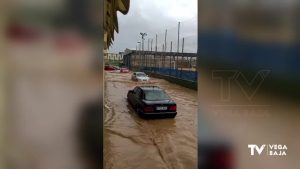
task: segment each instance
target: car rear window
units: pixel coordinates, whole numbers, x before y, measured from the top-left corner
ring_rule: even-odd
[[[140,77],[145,76],[147,75],[144,73],[136,73],[136,75]]]
[[[160,90],[147,90],[143,93],[145,93],[145,95],[144,99],[147,100],[151,101],[160,100],[169,100],[170,98],[164,91]]]

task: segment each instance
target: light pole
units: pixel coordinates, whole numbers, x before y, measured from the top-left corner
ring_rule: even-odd
[[[180,41],[179,43],[180,33],[180,22],[178,22],[178,34],[177,47],[177,53],[179,53],[179,45]]]
[[[148,41],[147,46],[148,44],[147,51],[151,50],[150,49],[150,39],[148,37]]]
[[[166,52],[167,46],[167,28],[165,31],[165,39],[164,52]]]
[[[140,62],[141,58],[140,60],[141,54],[140,55],[141,51],[141,42],[137,42],[139,45],[139,57],[138,55],[139,59],[138,65],[140,65]],[[135,58],[135,60],[136,60],[136,59]]]
[[[140,32],[140,33],[142,40],[142,49],[144,52],[144,44],[145,36],[147,36],[147,33],[144,33]]]
[[[140,33],[142,40],[142,51],[144,51],[144,44],[145,36],[147,36],[147,33],[144,33],[140,32]],[[145,55],[143,55],[142,67],[144,67],[144,65]]]
[[[137,58],[136,60],[137,56],[137,52],[134,56],[134,66],[136,66],[136,62]],[[140,49],[136,51],[139,51],[141,50],[141,42],[137,42],[138,46],[138,49]]]
[[[157,33],[156,35],[155,48],[155,52],[157,52]]]
[[[152,53],[152,49],[153,39],[151,39],[151,51]]]
[[[137,42],[139,45],[139,50],[141,50],[141,42]]]

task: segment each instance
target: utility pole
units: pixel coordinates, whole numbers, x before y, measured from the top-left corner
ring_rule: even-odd
[[[150,43],[149,44],[150,40],[148,37],[148,46],[147,51],[151,50],[150,49],[149,47]]]
[[[164,48],[165,46],[164,50],[166,53],[167,43],[167,28],[165,31],[165,45]]]
[[[170,51],[171,53],[172,51],[172,42],[171,40]]]
[[[183,37],[182,44],[182,54],[184,51],[184,39]]]
[[[179,44],[180,30],[180,22],[178,22],[178,35],[177,48],[177,53],[179,53]]]
[[[156,35],[156,39],[155,44],[156,42],[155,46],[155,50],[157,53],[157,33]]]
[[[137,42],[139,45],[139,52],[141,49],[141,42]]]
[[[162,52],[164,52],[164,44],[162,44]]]
[[[144,52],[144,44],[145,36],[147,36],[147,33],[144,33],[140,32],[140,33],[142,40],[142,49]]]
[[[151,39],[151,51],[152,53],[152,49],[153,39]]]

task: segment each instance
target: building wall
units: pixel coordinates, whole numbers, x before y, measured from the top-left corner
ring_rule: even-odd
[[[105,53],[104,56],[104,60],[107,61],[122,61],[123,59],[123,54],[113,53]]]

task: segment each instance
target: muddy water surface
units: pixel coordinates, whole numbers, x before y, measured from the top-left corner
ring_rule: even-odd
[[[104,168],[108,169],[191,169],[196,168],[197,141],[196,137],[197,123],[197,92],[168,82],[164,80],[160,79],[151,78],[150,84],[162,87],[177,103],[178,115],[173,119],[144,120],[139,117],[127,102],[126,98],[128,90],[132,89],[137,85],[141,85],[140,83],[134,82],[130,79],[131,74],[109,73],[105,73],[105,90],[104,135]]]

